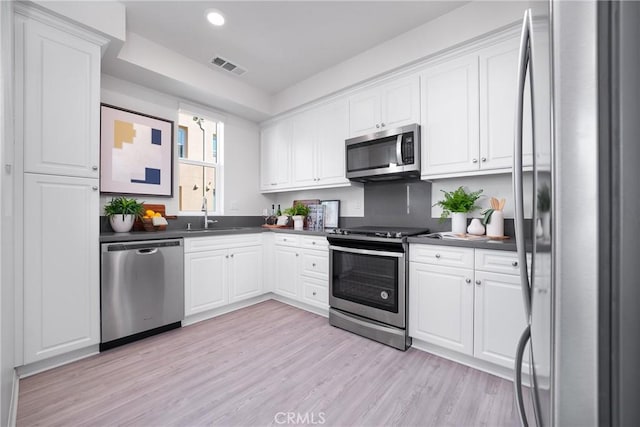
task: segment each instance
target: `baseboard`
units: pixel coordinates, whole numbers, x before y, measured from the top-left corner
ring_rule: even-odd
[[[12,392],[9,409],[7,424],[10,427],[15,427],[17,420],[18,399],[19,393],[19,376],[15,368],[13,371],[13,383]]]
[[[182,322],[182,326],[186,326],[206,320],[250,306],[272,299],[270,293],[266,293],[252,298],[234,303],[218,308],[188,316]]]
[[[490,374],[513,382],[514,378],[514,370],[478,359],[474,357],[451,350],[413,338],[413,342],[412,347],[418,350],[430,353],[435,355],[455,362]],[[523,371],[523,385],[529,386],[529,376]]]
[[[323,308],[318,307],[295,300],[284,296],[273,293],[270,294],[270,299],[272,299],[292,306],[328,318],[329,314],[329,310],[328,307],[323,309]]]
[[[99,346],[97,344],[81,349],[77,350],[57,356],[52,357],[44,360],[17,367],[16,370],[19,378],[23,378],[61,366],[95,355],[99,353]]]

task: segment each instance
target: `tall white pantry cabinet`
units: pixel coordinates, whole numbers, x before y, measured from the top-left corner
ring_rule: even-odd
[[[101,47],[107,40],[27,7],[16,5],[15,41],[16,111],[16,211],[22,211],[23,224],[19,227],[21,250],[18,254],[18,274],[22,274],[22,335],[22,355],[18,354],[18,364],[27,364],[98,344],[100,340],[99,295],[99,143],[100,69]]]

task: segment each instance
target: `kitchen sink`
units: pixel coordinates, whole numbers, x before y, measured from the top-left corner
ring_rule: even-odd
[[[214,232],[229,231],[240,230],[249,229],[253,227],[213,227],[208,229],[202,228],[192,228],[184,231],[191,232]]]

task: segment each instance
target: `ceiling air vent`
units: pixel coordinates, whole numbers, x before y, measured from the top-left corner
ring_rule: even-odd
[[[215,57],[211,59],[210,63],[215,66],[223,69],[227,71],[236,75],[242,75],[248,71],[244,68],[231,62],[224,58],[219,56],[215,56]]]

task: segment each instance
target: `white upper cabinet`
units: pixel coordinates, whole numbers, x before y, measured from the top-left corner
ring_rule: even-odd
[[[479,131],[478,102],[478,59],[476,55],[472,55],[428,68],[421,76],[422,128],[422,174],[442,174],[468,171],[477,168],[479,153],[478,135]]]
[[[348,109],[346,100],[338,100],[287,118],[265,127],[262,132],[262,179],[261,190],[264,192],[323,187],[321,188],[351,185],[345,177],[345,153],[344,144],[348,134]]]
[[[515,106],[517,90],[517,73],[519,49],[519,39],[511,39],[486,48],[479,52],[480,74],[480,151],[480,168],[485,169],[492,169],[511,168],[513,160],[513,147],[515,131]],[[523,166],[532,166],[531,100],[528,78],[525,85],[523,135]]]
[[[515,107],[517,88],[518,38],[510,38],[484,47],[462,57],[458,57],[430,66],[421,74],[422,132],[422,178],[428,179],[489,173],[506,172],[512,167],[515,129]],[[531,120],[530,94],[527,80],[524,105],[524,166],[532,166]]]
[[[420,105],[419,80],[419,76],[411,76],[398,79],[386,84],[362,91],[349,98],[349,128],[351,137],[367,134],[418,122]]]
[[[316,148],[315,132],[316,124],[315,115],[311,110],[298,115],[293,119],[292,144],[292,159],[291,166],[293,179],[292,180],[294,186],[313,186],[316,182],[315,162],[316,158],[315,154]]]
[[[288,187],[290,180],[290,151],[292,135],[292,125],[291,120],[285,119],[262,129],[261,134],[261,191],[271,191]]]
[[[348,105],[346,100],[342,100],[322,106],[318,109],[316,119],[317,119],[316,162],[316,166],[317,184],[321,185],[336,184],[349,184],[349,180],[345,176],[345,141],[348,137]]]
[[[16,42],[19,47],[16,51],[16,74],[18,86],[24,92],[17,97],[23,102],[24,122],[22,127],[24,144],[24,172],[84,177],[99,178],[99,152],[100,61],[101,51],[93,36],[88,40],[38,21],[19,17],[16,24]]]

